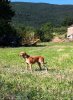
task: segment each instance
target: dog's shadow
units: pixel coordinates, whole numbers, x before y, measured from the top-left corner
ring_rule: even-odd
[[[52,68],[42,68],[41,70],[39,69],[35,69],[35,71],[47,71],[51,73],[56,72],[60,71],[58,70],[60,69]]]
[[[44,68],[40,69],[42,70],[36,68],[35,71],[45,71],[47,69]]]

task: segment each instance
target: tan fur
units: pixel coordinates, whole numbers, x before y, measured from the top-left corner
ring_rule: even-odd
[[[25,60],[27,64],[27,70],[29,67],[29,70],[32,70],[32,64],[33,64],[37,63],[40,69],[41,70],[44,63],[44,57],[40,56],[31,56],[26,53],[27,52],[20,52],[20,56],[22,56]]]

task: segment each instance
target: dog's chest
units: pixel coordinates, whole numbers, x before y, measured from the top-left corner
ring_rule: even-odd
[[[36,59],[32,57],[28,58],[26,58],[26,63],[31,64],[29,63],[34,64],[36,61]]]
[[[29,65],[30,62],[28,58],[26,58],[26,63],[28,63]]]

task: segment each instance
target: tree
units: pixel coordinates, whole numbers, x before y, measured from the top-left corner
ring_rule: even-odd
[[[13,12],[10,5],[10,1],[8,0],[0,0],[0,20],[3,20],[8,23],[9,21],[10,23],[11,19],[14,15],[14,10]]]
[[[73,18],[67,17],[65,18],[64,19],[64,20],[61,25],[64,26],[69,26],[73,24]]]
[[[43,25],[42,26],[39,33],[40,34],[40,38],[42,42],[43,41],[46,42],[51,40],[53,37],[53,33],[52,35],[53,29],[53,25],[49,22]]]
[[[10,3],[10,1],[8,0],[0,0],[0,46],[10,46],[15,44],[16,46],[17,42],[17,35],[16,31],[10,24],[11,20],[15,13],[14,12],[11,8]]]

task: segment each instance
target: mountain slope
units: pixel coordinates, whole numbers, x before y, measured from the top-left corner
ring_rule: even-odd
[[[31,26],[38,27],[47,22],[51,22],[55,25],[59,25],[63,21],[65,17],[69,17],[72,18],[73,16],[73,5],[56,5],[44,3],[32,3],[18,2],[14,2],[12,3],[11,4],[14,11],[15,9],[16,14],[13,19],[13,24],[17,25],[21,24],[19,25],[27,25]]]

